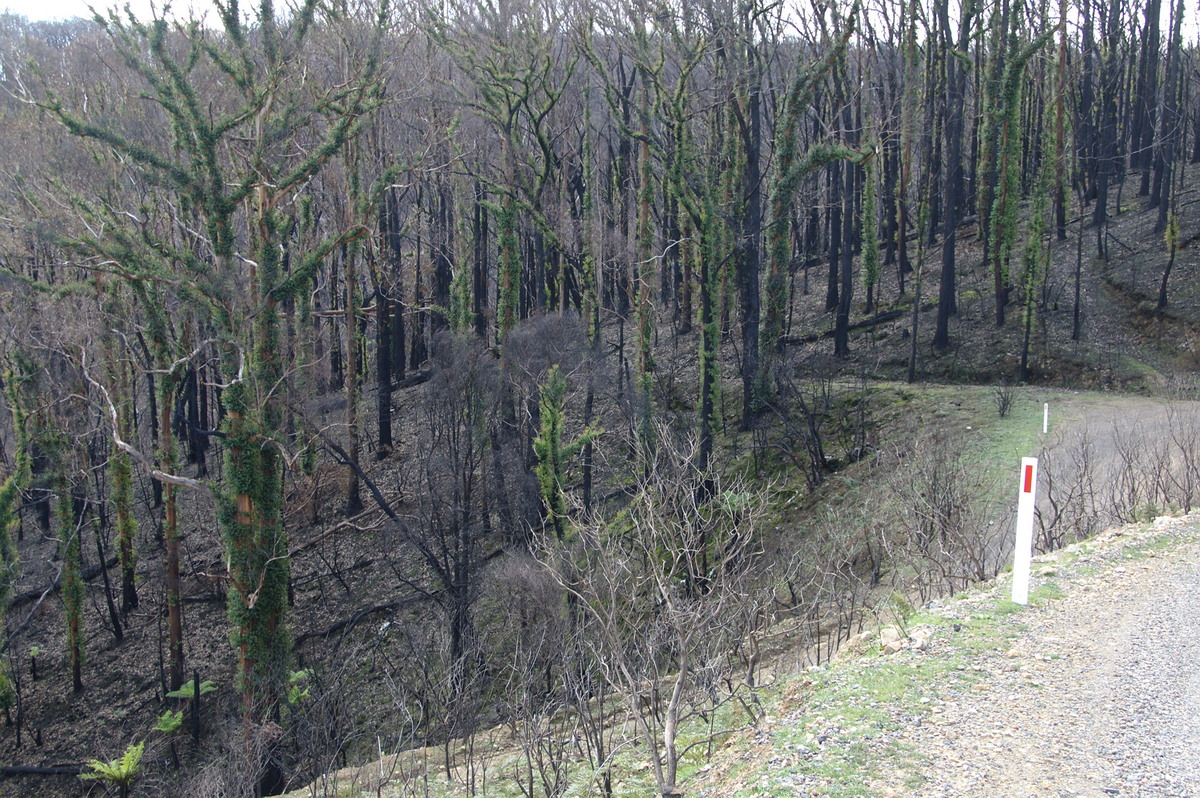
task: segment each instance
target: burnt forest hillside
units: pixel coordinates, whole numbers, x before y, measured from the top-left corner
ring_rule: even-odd
[[[230,796],[343,794],[329,773],[371,762],[400,795],[675,795],[728,729],[755,723],[763,670],[826,660],[869,616],[949,594],[1004,568],[1011,549],[1005,466],[1022,453],[1044,456],[1037,547],[1050,551],[1116,523],[1197,505],[1200,342],[1200,91],[1194,14],[1178,0],[659,4],[509,2],[228,4],[200,19],[138,19],[120,11],[53,24],[0,15],[0,598],[5,634],[0,652],[0,795]],[[1154,400],[1152,431],[1142,402],[1095,434],[1040,436],[1043,401],[1086,415],[1097,393]]]

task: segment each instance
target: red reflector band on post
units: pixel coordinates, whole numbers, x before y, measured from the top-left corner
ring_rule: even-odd
[[[1012,590],[1013,602],[1023,605],[1028,604],[1029,581],[1030,577],[1037,476],[1037,458],[1023,457],[1018,475],[1019,479],[1019,488],[1016,512]]]

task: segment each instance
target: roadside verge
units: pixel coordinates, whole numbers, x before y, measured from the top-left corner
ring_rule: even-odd
[[[759,727],[738,735],[693,779],[691,793],[706,796],[901,796],[1195,794],[1200,768],[1195,763],[1197,712],[1190,699],[1200,693],[1200,651],[1190,624],[1199,616],[1200,514],[1114,529],[1034,560],[1030,606],[1012,604],[1009,573],[912,614],[896,609],[878,616],[873,627],[852,639],[835,662],[794,675],[776,692]]]

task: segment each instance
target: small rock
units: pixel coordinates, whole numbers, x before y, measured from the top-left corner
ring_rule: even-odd
[[[880,638],[881,652],[887,654],[894,654],[906,647],[906,642],[901,632],[894,627],[885,627],[880,632]]]
[[[930,629],[926,628],[921,628],[914,631],[910,637],[909,646],[915,650],[921,650],[927,647],[930,643],[932,639],[932,633]]]

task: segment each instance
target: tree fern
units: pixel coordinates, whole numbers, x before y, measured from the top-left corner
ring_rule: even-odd
[[[141,762],[145,747],[145,740],[129,746],[120,758],[107,762],[96,759],[91,760],[86,764],[92,771],[80,774],[79,778],[83,780],[99,780],[106,781],[118,787],[122,798],[128,796],[130,788],[140,773],[142,768]]]

